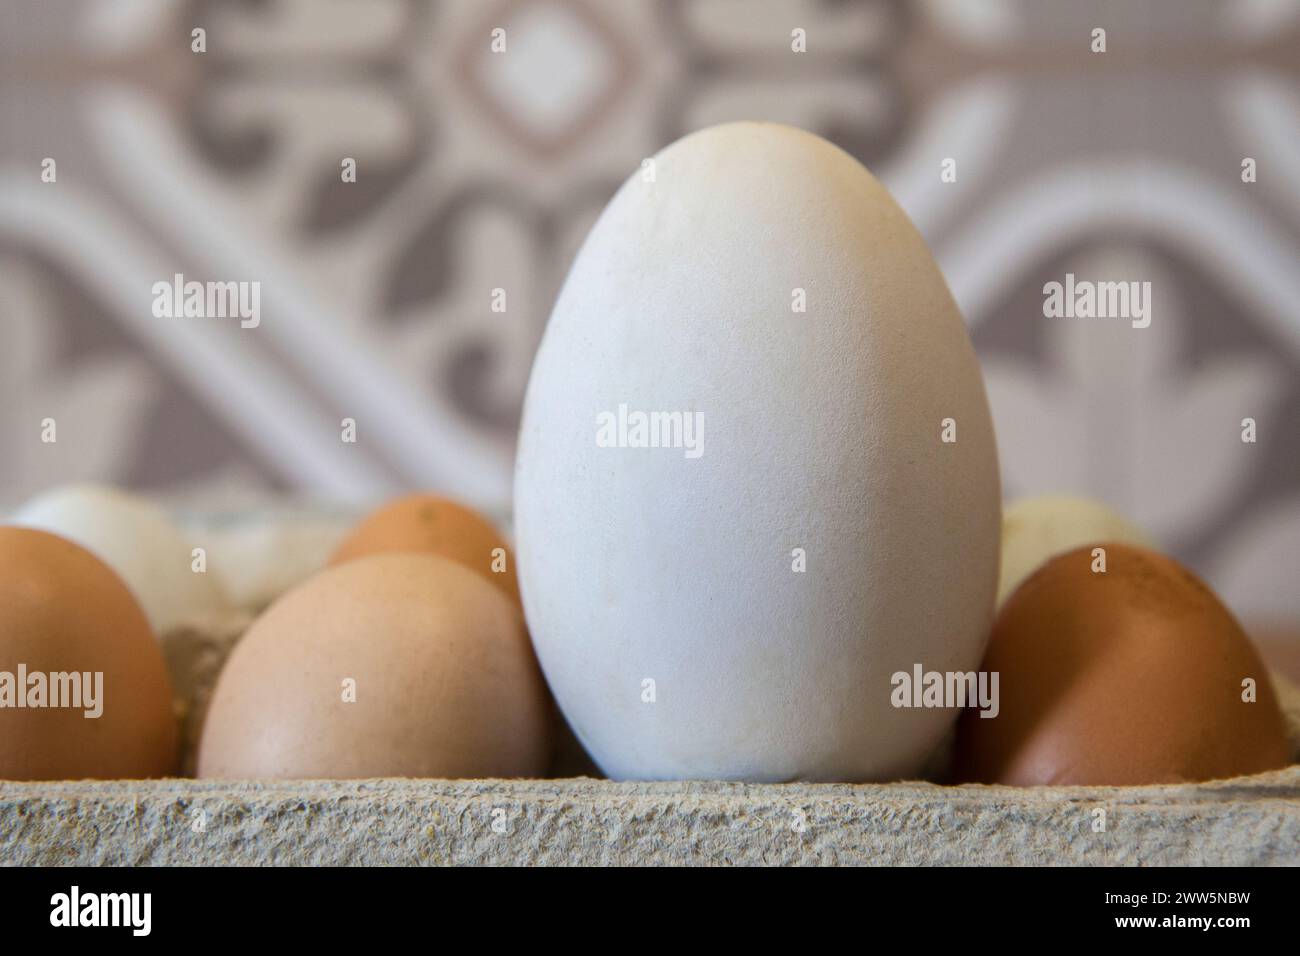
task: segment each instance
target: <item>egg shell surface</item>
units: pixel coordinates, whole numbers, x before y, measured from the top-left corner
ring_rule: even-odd
[[[853,158],[816,135],[772,123],[734,123],[694,133],[654,156],[654,177],[634,173],[604,210],[571,267],[540,346],[527,391],[516,466],[516,546],[524,606],[537,651],[555,696],[581,741],[606,773],[622,779],[879,780],[915,774],[955,720],[953,711],[893,708],[890,675],[919,663],[942,670],[975,668],[990,626],[998,570],[1000,497],[995,444],[983,381],[962,319],[923,239],[882,186]],[[657,448],[631,425],[633,413],[660,413]],[[956,441],[942,440],[948,418]]]
[[[482,575],[518,604],[520,599],[513,557],[505,540],[488,520],[473,510],[441,496],[429,494],[412,494],[391,501],[371,512],[356,525],[334,551],[329,563],[334,565],[363,555],[391,551],[421,551],[440,554],[458,562]]]
[[[1002,559],[997,601],[999,608],[1020,583],[1053,557],[1090,543],[1108,541],[1125,543],[1153,549],[1154,543],[1143,531],[1102,502],[1071,495],[1044,495],[1020,499],[1007,506],[1003,512]]]
[[[194,571],[193,549],[203,543],[191,541],[161,508],[144,499],[114,488],[89,484],[75,484],[52,489],[23,504],[6,523],[49,531],[82,545],[108,564],[123,579],[143,608],[156,635],[160,636],[188,623],[223,613],[229,605],[214,573]]]
[[[198,776],[220,778],[523,777],[543,775],[551,755],[553,710],[516,605],[482,576],[443,556],[417,553],[384,553],[361,557],[325,570],[285,594],[257,619],[233,651],[218,680],[200,741]]]
[[[957,781],[1020,785],[1131,785],[1194,782],[1251,774],[1288,765],[1291,751],[1277,695],[1262,661],[1237,621],[1205,584],[1176,561],[1155,552],[1117,542],[1101,542],[1107,563],[1099,573],[1091,544],[1052,559],[1018,588],[999,613],[982,668],[999,674],[998,714],[988,719],[969,709],[960,718],[954,750]],[[1254,682],[1254,700],[1247,701],[1246,679]]]
[[[87,550],[54,534],[32,529],[0,525],[0,699],[0,779],[33,780],[143,778],[167,776],[176,771],[180,736],[171,687],[162,653],[141,608],[120,578],[101,560]],[[18,707],[14,693],[23,694],[28,706]],[[43,696],[32,696],[38,685],[44,684]]]

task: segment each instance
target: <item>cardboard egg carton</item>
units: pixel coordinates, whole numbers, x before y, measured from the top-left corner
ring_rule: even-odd
[[[150,781],[0,782],[0,862],[19,865],[512,864],[911,864],[1294,865],[1300,863],[1300,767],[1209,783],[1142,787],[1063,787],[943,786],[923,781],[877,784],[624,783],[601,780],[570,740],[546,780],[213,781],[184,778]],[[237,570],[224,581],[235,606],[222,615],[189,622],[162,636],[183,732],[182,773],[191,775],[204,712],[225,659],[262,606],[320,565],[351,517],[279,516],[213,520],[203,527],[214,560]],[[1295,756],[1300,759],[1300,689],[1275,674]]]

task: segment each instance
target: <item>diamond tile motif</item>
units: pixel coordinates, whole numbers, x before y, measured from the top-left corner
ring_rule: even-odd
[[[628,80],[626,50],[595,10],[573,0],[547,0],[525,4],[511,0],[485,19],[483,28],[476,32],[462,64],[466,88],[505,134],[525,149],[541,155],[554,155],[575,145],[618,100]]]

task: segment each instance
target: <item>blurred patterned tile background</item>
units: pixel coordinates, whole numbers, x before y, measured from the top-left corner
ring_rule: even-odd
[[[505,515],[516,424],[530,361],[572,254],[606,200],[645,157],[692,129],[737,117],[779,120],[817,131],[857,156],[888,184],[931,244],[966,316],[987,374],[1009,498],[1051,490],[1092,494],[1126,513],[1209,579],[1259,632],[1300,626],[1300,4],[1276,0],[1135,2],[639,0],[1,0],[0,5],[0,507],[69,479],[109,480],[179,503],[231,507],[287,496],[362,502],[410,487],[443,488]],[[1152,282],[1152,327],[1044,319],[1042,286],[1065,275]],[[260,280],[263,323],[255,330],[224,319],[154,319],[151,285],[178,272],[193,280]],[[342,417],[356,418],[359,443],[339,442]],[[39,422],[57,419],[59,443],[41,444]],[[1240,421],[1256,418],[1259,442],[1242,443]],[[1106,53],[1090,50],[1092,28],[1107,30]],[[57,160],[57,183],[40,181],[45,157]],[[356,183],[341,178],[344,157],[356,159]],[[807,53],[791,51],[793,30],[805,30]],[[1257,182],[1242,182],[1244,158],[1256,161]],[[955,159],[956,181],[940,181],[944,159]],[[194,28],[206,31],[206,52],[191,50]],[[506,52],[492,52],[493,31],[505,30]],[[496,288],[508,292],[505,312],[492,310]]]

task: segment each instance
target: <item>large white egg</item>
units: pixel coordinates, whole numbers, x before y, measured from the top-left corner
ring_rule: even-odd
[[[206,569],[207,553],[197,573],[193,549],[205,544],[188,539],[164,510],[150,502],[115,488],[92,484],[72,484],[54,488],[30,500],[10,516],[6,523],[48,531],[73,541],[95,554],[117,572],[136,597],[158,637],[176,628],[222,613],[228,606],[221,587]]]
[[[954,711],[892,707],[893,673],[977,669],[990,625],[998,571],[1000,500],[995,443],[982,378],[961,317],[921,236],[880,184],[853,158],[815,135],[780,125],[737,122],[696,133],[666,148],[624,184],[591,231],[563,287],[535,361],[524,408],[515,486],[518,567],[528,622],[548,680],[576,733],[603,770],[615,779],[721,778],[759,781],[891,779],[915,773],[954,721]],[[654,420],[661,447],[641,447],[637,413],[682,413]]]
[[[1001,571],[997,599],[999,607],[1026,578],[1052,558],[1086,545],[1113,542],[1154,549],[1155,545],[1145,533],[1105,504],[1088,498],[1070,495],[1044,495],[1019,499],[1006,508],[1003,518]]]

